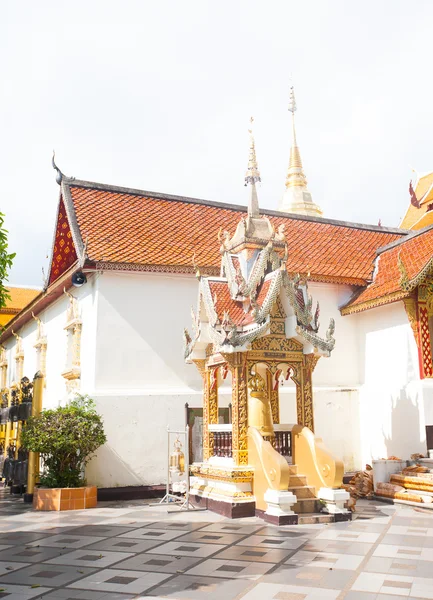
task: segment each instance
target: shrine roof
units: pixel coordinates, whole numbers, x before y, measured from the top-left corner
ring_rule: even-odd
[[[226,312],[237,326],[243,326],[255,323],[251,312],[244,312],[243,303],[232,299],[230,295],[230,291],[226,280],[220,281],[209,279],[208,281],[211,294],[214,301],[214,305],[219,321],[223,321]],[[261,285],[257,295],[256,302],[261,308],[265,299],[271,283],[272,279],[268,278]]]
[[[411,287],[416,286],[419,278],[425,274],[432,264],[433,248],[433,224],[424,229],[415,231],[402,240],[396,241],[377,251],[377,262],[373,282],[354,296],[341,310],[342,314],[348,314],[388,303],[408,296]],[[406,284],[402,287],[402,277]]]
[[[221,227],[233,233],[247,207],[111,186],[63,178],[62,193],[68,215],[75,223],[70,223],[73,235],[89,261],[97,264],[99,268],[126,268],[130,267],[167,272],[194,272],[191,263],[194,252],[196,264],[209,274],[219,274],[221,256],[217,236]],[[284,222],[288,249],[287,270],[292,273],[310,273],[311,280],[363,285],[371,280],[375,255],[378,248],[407,235],[405,230],[380,227],[298,215],[262,209],[261,214],[267,215],[276,228]]]

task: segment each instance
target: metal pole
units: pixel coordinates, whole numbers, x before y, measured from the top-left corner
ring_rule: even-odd
[[[33,452],[29,452],[28,467],[27,490],[23,497],[24,501],[29,503],[33,501],[34,488],[36,480],[39,475],[39,464],[40,458],[39,453]],[[44,377],[41,371],[39,371],[34,375],[33,386],[32,417],[39,415],[42,409],[42,404],[44,384]]]
[[[186,466],[185,464],[186,482],[186,493],[185,495],[186,509],[189,510],[189,493],[190,485],[189,462],[189,425],[186,425],[185,431],[185,435],[186,447],[188,450],[185,454],[185,458]]]

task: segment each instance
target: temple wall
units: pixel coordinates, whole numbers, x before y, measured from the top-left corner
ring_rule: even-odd
[[[99,292],[97,334],[97,352],[95,385],[92,395],[96,399],[98,411],[102,414],[108,441],[87,468],[87,476],[90,481],[104,487],[159,484],[165,482],[167,465],[167,426],[173,429],[185,427],[185,402],[196,408],[202,407],[202,380],[195,366],[185,364],[183,356],[183,329],[191,324],[191,306],[197,307],[197,279],[193,276],[180,276],[164,274],[105,272],[98,279]]]
[[[67,345],[67,333],[64,328],[67,320],[66,314],[69,304],[69,298],[64,295],[37,315],[42,321],[44,325],[44,332],[47,339],[46,366],[46,385],[43,398],[43,408],[50,408],[55,407],[67,400],[67,393],[65,380],[61,374],[66,369]],[[94,388],[95,337],[94,332],[96,317],[97,282],[95,278],[89,278],[89,282],[81,288],[72,288],[71,292],[79,301],[81,316],[83,322],[81,340],[81,391],[85,393]],[[37,336],[37,323],[32,320],[16,332],[22,337],[24,353],[24,375],[32,379],[37,369],[37,353],[34,347]],[[4,344],[7,350],[8,370],[8,386],[15,378],[15,350],[16,340],[12,335]]]
[[[429,382],[420,380],[419,373],[418,352],[413,333],[408,321],[402,301],[385,306],[376,308],[343,318],[356,323],[358,331],[360,396],[359,425],[361,431],[362,457],[363,463],[394,455],[406,460],[414,453],[426,453],[425,430],[426,420],[433,417],[430,398],[431,392]]]

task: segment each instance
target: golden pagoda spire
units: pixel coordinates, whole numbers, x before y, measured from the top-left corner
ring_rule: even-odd
[[[249,130],[250,142],[248,166],[245,177],[245,187],[249,184],[251,185],[251,194],[248,201],[248,217],[259,217],[259,209],[257,192],[256,187],[256,183],[261,181],[260,173],[258,167],[255,148],[255,143],[252,130],[253,116],[250,119],[251,126]]]
[[[297,144],[294,113],[297,109],[293,85],[291,86],[288,111],[292,113],[292,144],[290,152],[290,158],[287,172],[285,185],[286,189],[279,206],[279,210],[283,212],[289,212],[309,216],[322,216],[322,210],[312,200],[311,194],[307,188],[307,179],[304,172],[299,148]]]
[[[292,113],[292,144],[290,152],[290,156],[289,165],[286,178],[286,188],[293,186],[307,187],[307,180],[303,170],[302,162],[298,145],[297,146],[295,123],[295,112],[297,109],[293,85],[290,89],[290,95],[288,111]]]

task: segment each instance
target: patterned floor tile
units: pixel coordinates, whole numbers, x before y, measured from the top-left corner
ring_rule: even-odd
[[[373,544],[361,543],[358,542],[352,543],[345,541],[318,539],[317,538],[305,544],[302,549],[307,551],[320,552],[325,552],[358,555],[365,556],[370,552],[373,547]]]
[[[119,537],[115,537],[111,538],[108,538],[94,544],[85,547],[89,550],[104,550],[108,551],[140,553],[148,551],[164,542],[162,542],[156,539],[144,540],[130,538],[126,539]]]
[[[241,541],[245,536],[237,534],[218,532],[213,532],[198,530],[200,531],[194,531],[177,538],[177,542],[192,542],[230,545]]]
[[[237,579],[225,580],[220,578],[180,575],[170,579],[161,585],[149,591],[147,596],[167,597],[178,600],[209,600],[233,600],[238,597],[241,592],[245,590],[246,583],[245,580],[235,580]],[[266,600],[262,598],[259,600]]]
[[[150,540],[169,541],[178,538],[183,535],[183,531],[181,531],[174,529],[159,529],[147,527],[143,527],[130,531],[119,536],[121,538],[132,539],[145,540],[152,539]]]
[[[259,583],[250,591],[243,596],[241,600],[336,600],[340,593],[340,590],[334,589],[314,588],[306,586],[300,586],[286,585],[275,583]]]
[[[98,568],[106,568],[114,564],[133,556],[134,553],[106,551],[92,551],[87,549],[77,550],[61,556],[48,560],[43,564],[53,564],[77,566],[79,567],[84,566]]]
[[[326,568],[315,567],[311,565],[299,567],[295,567],[288,562],[278,567],[270,574],[263,577],[263,581],[269,583],[278,583],[305,586],[335,589],[341,590],[346,587],[353,578],[353,573],[349,570],[343,570],[326,567]]]
[[[242,520],[237,520],[232,522],[228,521],[223,521],[218,523],[214,523],[202,528],[201,531],[212,532],[232,533],[236,534],[251,535],[255,533],[259,530],[263,529],[263,524],[246,524],[242,523]]]
[[[87,526],[79,527],[74,530],[74,535],[79,536],[89,536],[108,537],[119,536],[128,532],[133,531],[136,527],[130,527],[107,525],[85,525]]]
[[[255,547],[259,549],[266,548],[271,548],[288,550],[293,550],[298,548],[306,543],[308,539],[301,537],[292,537],[270,536],[253,535],[242,539],[244,540],[239,541],[237,545]]]
[[[165,555],[165,554],[182,556],[207,557],[223,549],[225,545],[211,544],[203,544],[183,542],[171,542],[158,546],[152,549],[152,553]]]
[[[70,533],[60,534],[46,538],[41,539],[26,545],[31,548],[35,546],[42,547],[47,547],[77,549],[103,540],[106,538],[87,535],[88,536],[80,535],[81,536],[76,535],[74,530],[74,534]]]
[[[162,556],[157,554],[152,554],[148,552],[146,553],[139,554],[117,564],[115,568],[126,570],[126,569],[168,573],[183,573],[203,560],[201,557],[196,558],[190,557],[183,557],[166,555]]]
[[[12,561],[26,563],[35,563],[44,561],[62,555],[67,555],[70,550],[67,549],[38,546],[18,546],[1,552],[0,553],[0,561]]]
[[[66,589],[61,589],[55,590],[43,596],[43,600],[116,600],[137,600],[138,596],[135,594],[129,594],[102,592],[98,591],[98,592],[91,591],[75,590],[68,588]]]
[[[147,527],[159,530],[166,530],[183,531],[188,532],[193,531],[204,528],[210,525],[208,521],[202,522],[197,522],[179,521],[174,519],[172,520],[158,521],[147,524],[146,527]]]
[[[0,587],[0,598],[4,598],[6,600],[29,600],[33,598],[40,598],[45,592],[50,591],[50,588],[44,587],[33,588],[29,586],[25,585],[10,585],[2,584]]]
[[[150,588],[159,584],[171,575],[161,573],[137,571],[130,570],[106,569],[107,570],[98,571],[87,577],[85,577],[72,584],[68,587],[75,589],[80,589],[122,593],[141,594]]]
[[[296,550],[292,550],[278,549],[265,547],[259,548],[253,546],[251,547],[239,545],[235,545],[222,550],[212,558],[232,560],[241,560],[255,562],[264,562],[277,564],[289,558]]]
[[[233,561],[213,559],[209,559],[192,568],[185,573],[188,575],[203,576],[256,580],[273,568],[272,564],[260,562]]]
[[[59,565],[51,565],[43,563],[25,567],[15,572],[0,576],[0,586],[4,587],[9,583],[16,584],[35,585],[50,587],[58,587],[66,585],[90,573],[96,569],[81,567],[78,569],[75,567]]]
[[[318,552],[298,551],[289,558],[285,563],[294,566],[306,566],[321,567],[331,569],[341,569],[353,571],[356,571],[364,559],[364,557],[358,555],[338,554],[322,552]]]
[[[331,540],[355,543],[366,543],[371,544],[376,542],[379,537],[380,533],[358,531],[338,528],[339,529],[329,528],[329,527],[316,535],[316,540]]]
[[[385,544],[379,544],[375,549],[372,556],[377,556],[404,559],[410,559],[428,561],[433,561],[433,548],[426,548],[403,546],[396,546]]]
[[[309,539],[313,538],[321,531],[322,527],[314,529],[313,527],[308,525],[300,527],[297,525],[293,526],[281,526],[283,527],[267,526],[263,527],[254,532],[250,532],[262,536],[267,536],[293,538],[305,538]]]

